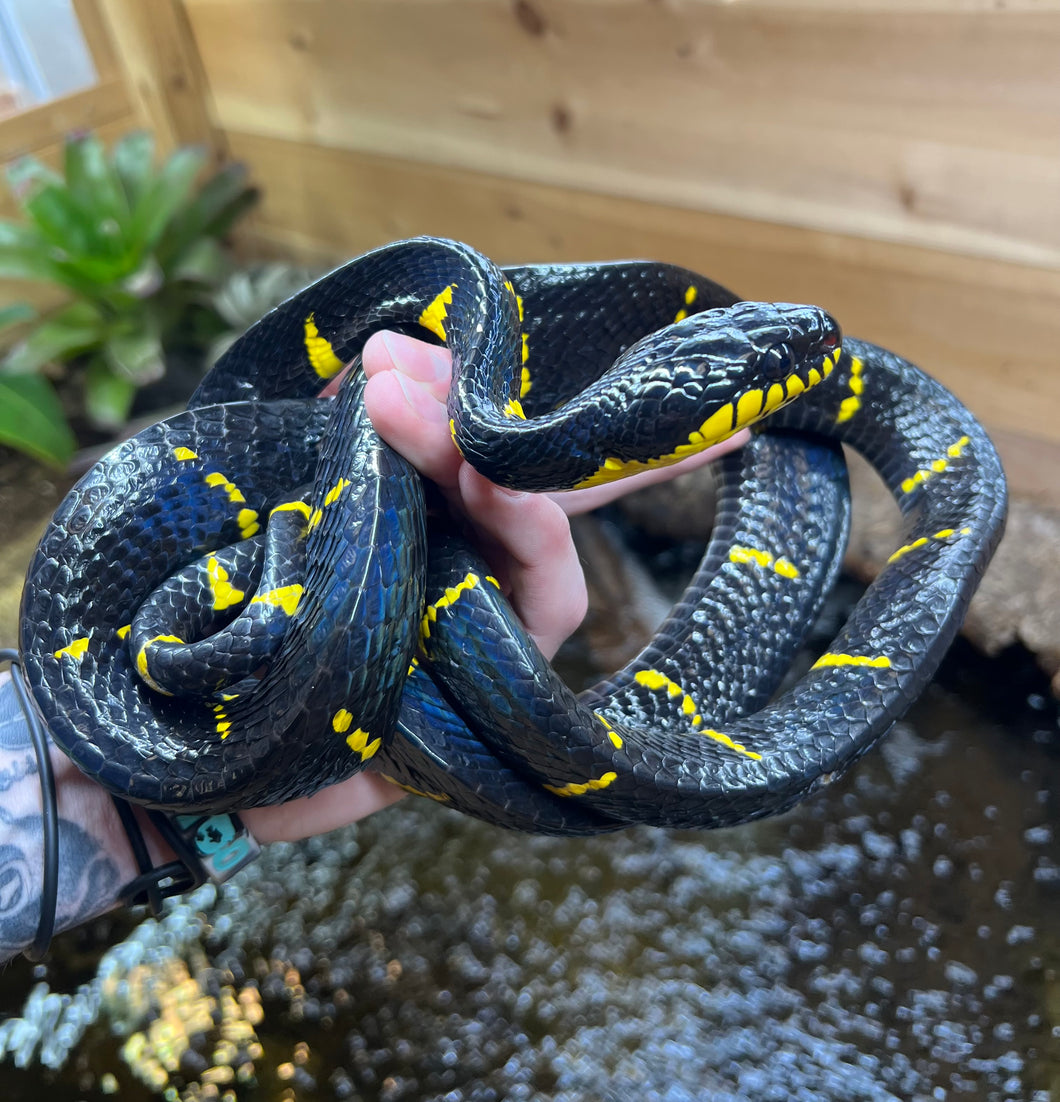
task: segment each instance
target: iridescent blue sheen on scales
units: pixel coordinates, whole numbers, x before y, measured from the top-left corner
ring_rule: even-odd
[[[72,490],[45,534],[26,578],[20,647],[34,698],[59,746],[114,793],[154,807],[203,811],[244,807],[302,796],[366,768],[501,826],[557,833],[594,833],[638,822],[683,826],[727,826],[785,809],[849,766],[889,728],[927,683],[955,632],[1003,528],[1006,486],[996,454],[982,428],[950,393],[903,359],[863,341],[841,340],[837,324],[818,307],[746,302],[689,270],[649,262],[498,268],[465,245],[425,237],[384,247],[339,268],[263,317],[211,370],[186,410],[117,447]],[[725,461],[715,533],[690,587],[646,651],[606,682],[575,697],[528,640],[487,567],[443,522],[429,525],[419,475],[377,438],[361,404],[362,375],[352,371],[333,400],[315,396],[384,327],[444,342],[455,358],[449,409],[455,446],[488,478],[514,488],[549,491],[592,485],[678,460],[753,425],[753,443]],[[838,569],[850,515],[841,442],[861,450],[884,477],[908,520],[909,532],[825,655],[784,695],[775,694]]]

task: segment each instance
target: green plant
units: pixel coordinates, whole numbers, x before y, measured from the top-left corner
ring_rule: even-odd
[[[137,132],[120,139],[109,155],[94,135],[77,135],[66,141],[62,174],[29,157],[11,165],[6,176],[24,217],[22,223],[0,221],[0,277],[46,282],[62,290],[70,302],[42,318],[21,303],[0,312],[0,326],[30,322],[25,334],[0,363],[0,441],[50,463],[65,464],[74,448],[74,438],[50,376],[72,362],[80,368],[83,412],[90,425],[111,431],[126,420],[137,389],[164,376],[168,347],[198,325],[203,347],[225,327],[208,298],[229,270],[220,239],[255,202],[258,194],[246,185],[243,166],[230,165],[198,184],[207,157],[203,150],[180,148],[156,168],[152,136]]]
[[[210,364],[216,361],[243,332],[270,310],[308,285],[323,274],[324,270],[316,270],[282,261],[274,261],[231,272],[211,299],[212,305],[225,324],[227,330],[212,343],[207,358]]]

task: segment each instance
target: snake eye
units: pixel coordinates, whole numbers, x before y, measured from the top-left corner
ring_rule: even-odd
[[[780,381],[785,379],[795,371],[795,356],[792,348],[787,342],[782,342],[771,347],[763,356],[760,365],[763,376],[766,381]]]

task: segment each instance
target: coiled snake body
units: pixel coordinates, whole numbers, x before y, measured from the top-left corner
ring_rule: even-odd
[[[288,300],[250,329],[207,375],[187,410],[117,447],[70,492],[40,543],[23,594],[21,651],[34,698],[59,746],[113,792],[155,807],[203,811],[273,802],[309,793],[366,767],[500,825],[557,833],[592,833],[639,821],[665,825],[727,826],[785,809],[864,754],[921,692],[950,642],[1004,525],[1005,480],[989,438],[958,400],[912,365],[864,341],[844,340],[829,315],[813,307],[738,302],[727,290],[684,269],[642,262],[499,269],[465,246],[427,237],[388,246],[350,263]],[[484,563],[452,532],[427,533],[424,493],[415,471],[376,438],[359,399],[364,380],[352,371],[332,401],[315,396],[381,327],[442,340],[455,356],[450,411],[455,445],[486,476],[504,485],[537,491],[586,486],[677,459],[754,424],[752,444],[726,461],[715,533],[688,591],[645,652],[606,683],[575,697],[528,641]],[[828,650],[790,690],[773,697],[836,572],[847,529],[847,495],[840,441],[862,450],[888,484],[908,521],[908,534]]]

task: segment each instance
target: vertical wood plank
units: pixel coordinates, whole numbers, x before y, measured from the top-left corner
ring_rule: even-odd
[[[199,53],[180,0],[98,0],[137,111],[153,131],[161,148],[168,150],[184,144],[207,145],[216,160],[224,156],[224,138],[213,124],[209,109],[209,91],[201,65]]]

